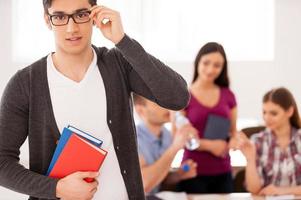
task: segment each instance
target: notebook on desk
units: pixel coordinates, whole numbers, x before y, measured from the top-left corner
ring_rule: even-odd
[[[230,126],[230,120],[227,118],[214,114],[210,114],[207,119],[207,120],[203,137],[207,139],[213,139],[211,140],[218,139],[226,140],[229,138]]]

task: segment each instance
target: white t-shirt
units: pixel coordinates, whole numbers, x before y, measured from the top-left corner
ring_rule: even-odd
[[[98,190],[94,196],[94,200],[127,200],[128,196],[123,178],[121,174],[119,165],[114,147],[111,133],[107,124],[107,106],[105,90],[102,78],[97,65],[97,55],[93,49],[93,60],[88,69],[83,79],[78,83],[66,77],[56,69],[53,63],[51,53],[47,59],[47,74],[53,110],[56,122],[61,133],[63,128],[69,125],[74,126],[102,140],[103,142],[102,148],[108,152],[107,156],[100,170],[100,175],[98,179],[99,183]]]

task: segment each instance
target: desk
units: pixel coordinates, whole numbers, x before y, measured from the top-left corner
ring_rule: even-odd
[[[265,197],[261,196],[254,196],[249,193],[232,193],[230,194],[212,194],[188,195],[190,200],[265,200]],[[301,199],[301,196],[297,196],[293,199],[296,200]]]

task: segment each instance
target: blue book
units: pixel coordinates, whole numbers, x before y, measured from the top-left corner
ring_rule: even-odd
[[[67,128],[78,135],[79,136],[84,139],[91,143],[100,148],[103,142],[103,141],[79,129],[70,125],[69,124]]]
[[[79,136],[95,146],[99,148],[100,148],[103,142],[104,141],[100,140],[81,130],[69,125],[68,128],[64,128],[58,143],[51,161],[46,174],[48,176],[50,173],[58,158],[63,150],[65,145],[68,141],[71,135],[74,134],[78,135]]]
[[[72,131],[68,130],[70,129],[64,128],[63,133],[62,133],[56,148],[53,156],[47,171],[46,175],[48,176],[50,173],[52,169],[56,162],[56,161],[64,148],[65,145],[68,141],[71,135],[72,135]]]

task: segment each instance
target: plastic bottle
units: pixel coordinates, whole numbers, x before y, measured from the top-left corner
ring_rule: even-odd
[[[178,112],[175,113],[175,124],[177,128],[178,129],[185,125],[190,123],[188,119],[183,115],[182,114],[182,113],[178,111]],[[200,146],[199,142],[195,137],[191,136],[190,136],[191,138],[187,141],[185,145],[187,149],[192,151],[196,149]]]

